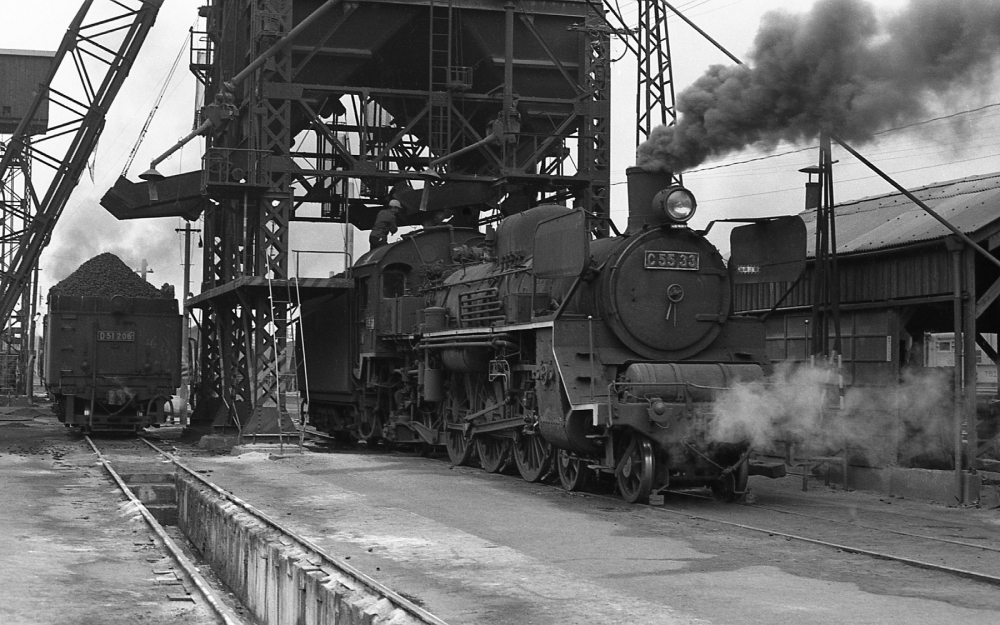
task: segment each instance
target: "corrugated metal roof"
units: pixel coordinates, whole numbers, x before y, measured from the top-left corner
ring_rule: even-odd
[[[903,246],[943,238],[952,232],[899,192],[840,204],[835,207],[837,250],[838,254],[848,254]],[[935,184],[910,191],[939,215],[967,235],[972,235],[1000,219],[1000,172]],[[807,253],[809,257],[815,257],[815,231],[816,211],[810,210],[800,214],[806,224],[808,234]]]

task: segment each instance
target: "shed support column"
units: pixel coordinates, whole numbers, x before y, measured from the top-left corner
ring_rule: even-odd
[[[964,410],[966,418],[967,441],[966,450],[966,468],[975,470],[977,466],[978,439],[977,434],[978,420],[977,407],[978,355],[976,348],[977,325],[976,298],[975,251],[966,245],[964,253],[964,324],[963,331],[964,375]]]
[[[953,409],[953,446],[955,489],[955,497],[960,505],[964,499],[962,455],[963,448],[962,441],[963,411],[962,406],[962,358],[964,343],[960,338],[963,318],[962,311],[962,266],[961,247],[953,238],[948,240],[952,258],[953,312],[954,348]]]

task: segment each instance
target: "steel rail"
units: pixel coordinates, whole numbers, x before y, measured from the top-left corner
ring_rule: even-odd
[[[912,538],[916,538],[933,542],[938,542],[987,551],[1000,552],[1000,548],[921,534],[864,524],[788,510],[763,505],[744,503],[745,507],[817,520],[881,532],[895,534]],[[668,490],[662,492],[685,497],[709,501],[715,498],[707,497],[681,491]],[[922,520],[930,520],[923,517],[893,513],[885,513],[896,517]]]
[[[850,546],[814,538],[773,530],[748,525],[685,512],[671,510],[656,506],[646,506],[649,508],[663,513],[687,517],[691,519],[715,523],[746,530],[776,536],[840,550],[845,552],[868,556],[877,559],[902,563],[917,568],[946,573],[994,585],[1000,586],[1000,577],[953,567],[946,566],[882,552]]]
[[[660,513],[686,517],[690,519],[708,522],[789,539],[883,560],[896,562],[917,568],[945,573],[994,585],[1000,587],[1000,577],[923,561],[891,554],[798,535],[715,518],[707,516],[646,504],[640,504],[649,509]],[[605,495],[587,493],[590,497],[623,503],[621,499]],[[983,548],[977,545],[965,545],[977,548]]]
[[[836,523],[849,526],[895,534],[913,538],[917,538],[930,541],[956,545],[970,548],[996,552],[1000,552],[1000,548],[984,545],[979,545],[962,541],[943,538],[873,526],[856,523],[798,512],[753,504],[747,504],[747,507],[765,510],[795,516]]]
[[[626,504],[630,505],[638,505],[660,513],[686,517],[690,519],[714,523],[759,533],[765,533],[771,536],[778,536],[789,539],[883,560],[901,563],[916,568],[945,573],[993,585],[1000,586],[1000,577],[932,563],[882,552],[850,546],[814,538],[754,526],[687,512],[669,509],[648,504]],[[621,503],[625,503],[621,498],[587,492],[588,497]],[[992,551],[999,551],[993,548],[930,537],[930,539],[945,542],[953,542],[967,547]],[[550,488],[565,492],[561,486],[551,484]],[[686,494],[673,491],[665,491],[674,494]],[[767,509],[762,506],[747,506]],[[913,535],[913,537],[928,538],[923,536]],[[817,517],[821,520],[831,520]]]
[[[152,515],[143,503],[137,499],[131,490],[113,468],[108,460],[95,445],[89,436],[84,437],[97,456],[102,465],[128,499],[135,505],[149,526],[163,542],[173,558],[183,569],[205,600],[222,622],[226,625],[245,625],[243,621],[227,606],[222,602],[208,584],[205,579],[180,548],[165,531],[162,526]]]
[[[295,541],[322,560],[325,564],[352,577],[373,592],[387,599],[396,607],[418,620],[429,625],[448,625],[446,622],[423,609],[359,570],[345,563],[336,561],[318,546],[309,540],[290,530],[263,512],[200,475],[173,455],[159,448],[144,437],[139,437],[143,442],[168,459],[176,466],[224,499],[240,507],[266,525]]]

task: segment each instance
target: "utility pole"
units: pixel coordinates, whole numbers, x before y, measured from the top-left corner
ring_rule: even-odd
[[[180,393],[181,402],[180,415],[181,425],[188,426],[188,408],[191,362],[188,356],[189,330],[189,310],[186,304],[190,290],[191,242],[191,232],[201,232],[201,230],[191,228],[190,222],[185,222],[185,227],[174,231],[179,233],[184,232],[183,284],[182,288],[181,301],[183,311],[182,320],[182,338],[181,353],[185,374],[182,378]]]
[[[148,281],[147,278],[148,274],[155,273],[153,269],[149,267],[146,259],[142,259],[138,272],[143,281]]]

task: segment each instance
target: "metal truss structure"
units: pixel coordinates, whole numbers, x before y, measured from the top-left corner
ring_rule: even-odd
[[[379,209],[393,196],[407,208],[406,224],[428,224],[444,218],[454,225],[477,225],[544,203],[572,203],[590,212],[595,233],[607,232],[610,180],[611,38],[619,32],[609,26],[602,6],[586,0],[504,3],[475,0],[379,0],[361,3],[336,0],[214,0],[202,10],[206,28],[195,39],[190,69],[205,85],[208,100],[201,113],[208,140],[204,157],[202,188],[206,194],[203,292],[187,304],[203,308],[200,407],[193,418],[223,426],[236,423],[243,434],[278,434],[285,429],[281,376],[291,311],[298,301],[275,307],[270,292],[294,292],[289,271],[289,224],[293,221],[341,222],[369,229]],[[642,128],[665,121],[674,109],[663,86],[665,23],[643,28],[640,38],[628,32],[630,49],[640,57]],[[349,280],[333,278],[311,284],[318,289],[350,288]],[[648,15],[662,16],[654,0],[641,0]],[[306,16],[322,14],[305,28]]]
[[[30,395],[33,383],[31,354],[37,283],[37,261],[32,274],[19,291],[10,293],[14,301],[0,343],[0,395]],[[10,272],[11,264],[19,242],[19,234],[25,230],[25,222],[31,218],[28,183],[30,179],[31,161],[18,158],[12,161],[12,165],[0,181],[0,209],[2,213],[0,224],[0,272],[6,275]],[[6,144],[0,144],[0,153],[6,152]],[[25,139],[26,143],[30,142],[30,136]]]
[[[15,394],[31,394],[31,328],[33,319],[38,259],[74,189],[102,132],[106,113],[117,95],[155,19],[163,0],[85,0],[63,38],[44,83],[0,155],[0,204],[3,210],[3,220],[0,232],[0,319],[5,319],[5,347],[17,356]],[[33,137],[33,121],[45,101],[60,121],[43,136]]]
[[[637,61],[636,122],[635,145],[642,143],[656,126],[670,125],[676,122],[675,94],[672,72],[672,61],[666,10],[677,12],[672,6],[659,0],[637,0],[638,14],[637,23],[634,28],[630,27],[619,5],[613,2],[603,5],[607,12],[601,11],[602,3],[595,0],[588,0],[596,13],[602,16],[610,32],[615,34]]]

